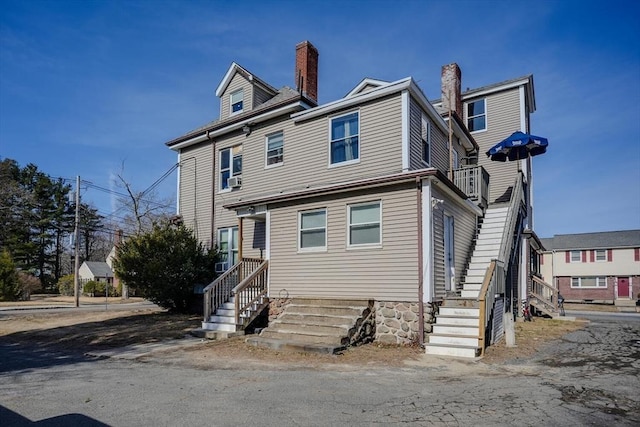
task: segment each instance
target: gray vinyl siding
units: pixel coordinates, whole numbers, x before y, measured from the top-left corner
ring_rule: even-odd
[[[255,108],[264,103],[273,97],[274,95],[271,94],[267,92],[259,87],[254,87],[253,92],[253,99],[252,108]]]
[[[468,262],[471,256],[472,246],[472,242],[476,234],[476,216],[460,203],[457,202],[447,196],[437,188],[432,186],[432,197],[444,200],[444,203],[437,206],[432,210],[434,238],[433,243],[435,296],[437,300],[445,297],[445,278],[444,255],[444,215],[454,216],[454,253],[455,275],[455,283],[458,284],[462,279],[466,270]]]
[[[396,301],[418,301],[418,253],[416,191],[411,185],[368,194],[358,192],[339,197],[321,198],[302,204],[270,207],[271,225],[270,296],[287,295],[291,297],[308,296],[334,298],[369,298]],[[347,204],[382,200],[382,248],[347,249]],[[298,253],[298,211],[317,208],[327,208],[327,251]]]
[[[400,94],[364,105],[359,108],[346,110],[335,116],[354,111],[360,111],[360,162],[354,164],[329,167],[330,117],[322,117],[296,124],[289,120],[276,120],[254,127],[250,135],[246,136],[240,132],[215,141],[216,145],[216,166],[218,162],[220,150],[239,144],[243,144],[243,159],[242,188],[227,192],[221,192],[216,195],[216,204],[222,205],[249,198],[337,183],[401,172],[402,164],[402,143]],[[282,130],[284,137],[284,162],[279,166],[266,168],[265,149],[266,136]]]
[[[243,111],[245,112],[252,109],[253,93],[253,85],[243,76],[239,73],[236,73],[220,98],[220,119],[223,120],[230,116],[230,94],[241,88],[243,89]]]
[[[414,170],[429,167],[422,161],[422,150],[421,127],[423,111],[413,98],[411,98],[410,107],[410,169]],[[444,131],[438,126],[433,121],[428,115],[427,118],[431,127],[431,139],[430,166],[436,168],[445,174],[449,171],[448,131]],[[466,155],[462,146],[458,142],[454,134],[454,148],[458,153],[458,158],[461,159]]]
[[[179,193],[179,215],[181,215],[186,226],[192,229],[199,240],[208,246],[212,244],[212,237],[211,218],[213,190],[212,186],[213,164],[213,143],[204,143],[181,150],[180,184]]]
[[[494,201],[504,195],[513,184],[516,178],[518,169],[518,162],[499,162],[491,161],[485,154],[491,147],[517,130],[528,131],[521,128],[520,103],[519,88],[514,88],[509,90],[492,94],[486,97],[487,129],[483,131],[475,132],[472,135],[480,147],[479,154],[479,163],[490,173],[490,193],[489,200]],[[465,103],[475,101],[483,97],[465,99]]]

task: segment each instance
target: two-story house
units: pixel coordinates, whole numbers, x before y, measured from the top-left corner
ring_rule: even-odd
[[[547,282],[554,283],[565,300],[571,302],[592,302],[634,306],[640,292],[640,230],[624,230],[619,231],[559,235],[541,240],[545,249],[540,260],[541,266],[540,271]]]
[[[341,99],[318,106],[318,51],[310,42],[296,45],[295,88],[275,88],[233,62],[215,92],[220,99],[220,118],[166,144],[179,155],[178,213],[201,241],[218,247],[223,261],[216,268],[223,274],[205,290],[205,329],[231,331],[241,328],[268,303],[277,308],[268,327],[261,334],[265,341],[289,340],[312,345],[326,343],[343,345],[365,335],[381,342],[422,342],[428,334],[432,353],[474,356],[501,333],[500,322],[505,308],[518,293],[526,241],[521,234],[527,224],[531,176],[529,163],[489,165],[484,158],[489,147],[516,130],[529,131],[529,114],[535,110],[532,76],[461,93],[461,71],[455,63],[442,68],[442,101],[430,102],[412,77],[389,82],[365,78]],[[489,181],[487,170],[495,168],[497,179]],[[340,319],[328,319],[340,311]]]

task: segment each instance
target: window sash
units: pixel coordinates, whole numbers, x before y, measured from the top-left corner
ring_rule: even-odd
[[[582,256],[581,251],[570,251],[570,261],[573,263],[577,263],[581,262],[582,258]]]
[[[238,262],[238,244],[239,242],[238,227],[231,227],[227,228],[222,228],[218,230],[218,242],[220,262],[227,263],[228,268],[234,265]]]
[[[607,250],[605,249],[601,250],[596,250],[595,253],[595,260],[598,261],[607,261]]]
[[[335,164],[359,159],[359,112],[355,112],[331,119],[330,163]]]
[[[229,188],[228,179],[233,176],[241,175],[242,171],[242,146],[241,145],[230,148],[220,150],[220,190],[225,190]]]
[[[571,277],[571,288],[607,288],[607,278],[603,276],[593,276],[589,277]]]
[[[486,99],[482,99],[467,104],[467,127],[471,132],[486,129]]]
[[[231,93],[230,97],[231,113],[237,113],[242,111],[243,109],[243,90],[241,89],[232,93]]]
[[[266,144],[267,148],[266,157],[266,164],[267,166],[279,164],[283,162],[283,155],[284,141],[283,132],[278,133],[273,135],[267,136],[267,140]]]
[[[312,211],[300,212],[299,217],[299,250],[320,249],[326,249],[326,234],[327,230],[326,219],[326,209]]]
[[[381,242],[381,202],[370,202],[365,204],[349,205],[348,220],[349,227],[348,246],[373,245],[379,245]]]

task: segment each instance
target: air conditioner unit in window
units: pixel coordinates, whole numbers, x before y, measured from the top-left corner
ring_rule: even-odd
[[[215,272],[218,273],[222,273],[228,269],[228,263],[224,262],[219,262],[215,264]]]
[[[231,188],[237,188],[241,187],[242,183],[242,181],[241,176],[236,176],[228,178],[228,186]]]

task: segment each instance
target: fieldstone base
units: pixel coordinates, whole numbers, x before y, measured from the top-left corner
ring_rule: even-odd
[[[268,320],[269,324],[277,318],[284,311],[286,306],[291,302],[291,298],[269,298],[269,315]]]
[[[399,302],[377,301],[374,303],[376,328],[375,341],[384,344],[409,344],[419,342],[419,304],[410,302]],[[432,324],[435,323],[435,312],[437,309],[436,305],[431,303],[424,303],[424,328],[425,338],[432,330]]]

